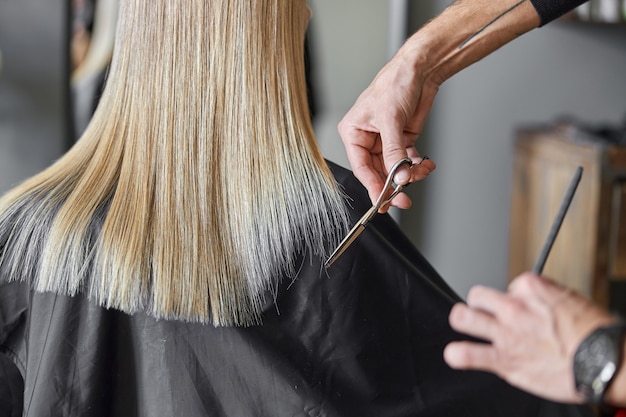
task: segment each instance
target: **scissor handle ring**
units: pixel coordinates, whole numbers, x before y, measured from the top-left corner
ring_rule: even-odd
[[[403,158],[394,164],[389,173],[386,180],[384,187],[375,204],[374,205],[377,211],[382,207],[388,204],[395,196],[401,192],[405,185],[394,184],[393,179],[397,172],[403,165],[408,165],[410,169],[413,165],[412,159],[407,158]],[[393,183],[393,190],[391,194],[385,199],[388,188],[392,186]]]

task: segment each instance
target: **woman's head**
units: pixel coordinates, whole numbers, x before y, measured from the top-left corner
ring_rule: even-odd
[[[309,117],[304,74],[304,37],[308,18],[305,0],[128,0],[121,2],[114,56],[104,94],[92,121],[78,144],[58,163],[11,194],[4,202],[10,203],[24,194],[42,196],[44,206],[55,215],[49,230],[33,230],[44,238],[42,262],[32,268],[37,289],[69,293],[85,291],[100,304],[128,311],[147,310],[159,317],[209,321],[219,324],[249,324],[258,321],[265,294],[274,290],[281,276],[294,275],[299,257],[305,251],[322,258],[346,225],[343,200],[316,145]],[[4,259],[18,270],[18,254]]]

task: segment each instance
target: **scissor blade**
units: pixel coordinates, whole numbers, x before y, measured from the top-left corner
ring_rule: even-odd
[[[360,222],[356,224],[344,238],[338,246],[333,252],[325,263],[325,267],[330,267],[345,251],[354,241],[365,229],[365,225]]]
[[[363,231],[367,225],[377,213],[377,206],[373,206],[366,212],[352,228],[340,243],[325,263],[325,267],[331,266],[345,251]]]

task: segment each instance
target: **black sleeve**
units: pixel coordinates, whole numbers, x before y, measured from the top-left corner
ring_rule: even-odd
[[[531,2],[538,13],[541,21],[540,26],[543,26],[586,2],[588,0],[531,0]]]

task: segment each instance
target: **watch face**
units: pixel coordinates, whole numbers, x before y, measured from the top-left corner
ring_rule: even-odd
[[[617,369],[620,358],[621,346],[621,341],[624,330],[623,326],[615,327],[601,328],[595,331],[582,342],[577,351],[574,358],[574,371],[576,386],[577,390],[589,401],[594,402],[600,402],[609,382],[613,377]]]
[[[600,337],[595,338],[588,345],[579,359],[581,363],[579,377],[581,381],[592,382],[600,373],[607,363],[608,357],[612,347],[611,339],[605,335],[600,335]]]

